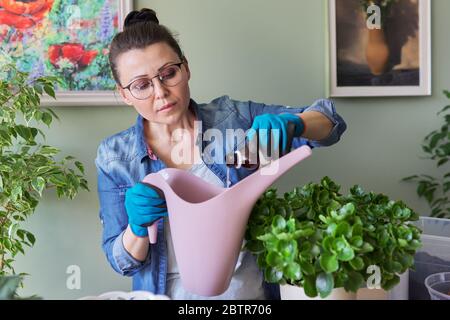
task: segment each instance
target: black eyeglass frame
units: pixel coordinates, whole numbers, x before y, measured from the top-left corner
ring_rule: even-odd
[[[132,84],[133,84],[137,81],[142,79],[146,79],[144,77],[133,80],[131,83],[124,87],[121,86],[122,89],[128,89],[128,90],[133,97],[139,100],[145,100],[152,96],[151,95],[148,97],[144,99],[141,99],[134,96],[130,88]],[[181,65],[185,64],[183,60],[182,62],[171,64],[164,66],[163,70],[169,67],[173,66],[177,66],[180,70],[182,73]],[[161,76],[161,70],[158,74],[151,78],[146,78],[151,81],[150,82],[153,86],[153,84],[152,80]],[[159,79],[161,83],[163,83],[161,79],[160,77]],[[175,86],[180,83],[176,83],[178,84],[172,85]]]

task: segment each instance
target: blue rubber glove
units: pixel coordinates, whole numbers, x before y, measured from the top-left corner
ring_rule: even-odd
[[[165,199],[160,197],[158,193],[152,187],[140,182],[127,190],[125,196],[125,205],[131,230],[137,236],[143,237],[148,236],[147,226],[159,219],[167,216],[167,208]]]
[[[267,130],[267,135],[265,140],[261,134],[259,143],[264,146],[268,146],[268,138],[271,130],[278,129],[280,133],[280,139],[282,142],[282,150],[286,150],[287,144],[287,132],[288,122],[293,122],[295,125],[295,130],[294,137],[299,137],[303,134],[305,126],[303,120],[298,116],[294,114],[290,113],[284,113],[280,114],[267,114],[259,115],[255,117],[251,128],[252,128],[256,131],[250,130],[247,135],[248,140],[251,141],[258,130],[265,129]],[[274,150],[278,150],[279,146],[279,141],[273,141],[273,146]]]

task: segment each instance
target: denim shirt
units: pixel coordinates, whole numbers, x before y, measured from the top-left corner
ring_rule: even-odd
[[[98,177],[99,216],[103,227],[102,240],[102,247],[108,261],[114,270],[124,276],[133,277],[133,290],[145,290],[158,294],[166,294],[167,256],[167,250],[165,241],[159,241],[155,244],[151,244],[146,259],[142,261],[137,260],[130,255],[124,247],[122,237],[128,225],[128,219],[124,203],[126,190],[141,180],[147,175],[166,168],[166,164],[159,159],[153,160],[149,158],[146,141],[144,137],[143,118],[139,115],[134,126],[111,136],[103,140],[98,148],[95,161]],[[290,107],[278,105],[268,105],[251,101],[236,101],[227,96],[223,96],[203,104],[198,104],[191,98],[189,107],[195,112],[198,121],[201,121],[201,134],[212,128],[219,130],[225,138],[227,129],[239,129],[248,130],[251,126],[255,117],[262,114],[299,113],[307,111],[319,111],[332,121],[333,127],[329,136],[320,141],[314,141],[299,137],[293,139],[292,148],[297,148],[305,144],[312,148],[332,145],[339,141],[340,137],[346,129],[346,123],[336,112],[334,104],[331,100],[323,99],[317,100],[309,107]],[[224,160],[206,159],[207,151],[202,156],[210,170],[226,183],[226,167]],[[230,169],[230,187],[253,172],[241,167],[240,169]],[[241,143],[233,145],[227,142],[222,144],[224,154],[237,149]],[[267,298],[277,298],[277,290],[278,286],[268,285]],[[164,232],[164,221],[160,220],[158,224],[157,239],[165,239]],[[201,140],[202,150],[212,143],[204,135]]]

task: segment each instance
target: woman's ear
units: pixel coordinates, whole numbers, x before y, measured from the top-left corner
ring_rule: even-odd
[[[126,104],[132,106],[130,105],[134,105],[132,103],[127,97],[125,93],[125,89],[124,89],[117,84],[116,85],[117,91],[118,91],[122,99]]]

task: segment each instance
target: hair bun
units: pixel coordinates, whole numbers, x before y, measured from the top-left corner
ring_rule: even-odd
[[[144,8],[139,11],[131,11],[126,17],[124,23],[124,28],[130,27],[131,25],[142,22],[153,22],[159,25],[159,21],[154,10],[146,8]]]

